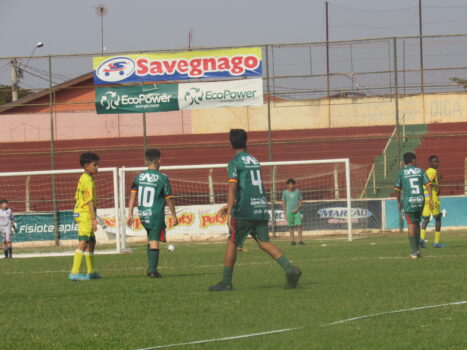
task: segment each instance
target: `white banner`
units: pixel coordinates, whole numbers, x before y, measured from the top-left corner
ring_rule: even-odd
[[[179,84],[178,98],[179,102],[179,110],[185,110],[232,107],[253,106],[259,106],[263,105],[263,87],[261,78],[254,79],[232,80],[228,81],[207,83],[208,82],[196,83]]]

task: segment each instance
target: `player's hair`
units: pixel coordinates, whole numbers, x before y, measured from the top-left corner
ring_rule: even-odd
[[[6,199],[0,199],[0,205],[4,203],[8,203],[8,200]]]
[[[431,163],[432,160],[437,159],[438,159],[438,156],[434,155],[432,155],[428,158],[428,162]]]
[[[101,159],[100,158],[96,153],[90,152],[86,152],[80,155],[80,163],[83,167],[87,164],[91,163],[92,162],[97,162]]]
[[[291,184],[295,185],[296,183],[295,179],[291,178],[289,178],[288,180],[287,178],[286,184]]]
[[[145,161],[148,163],[153,163],[159,160],[161,156],[161,152],[157,149],[153,148],[149,149],[148,148],[145,152]]]
[[[247,138],[247,133],[245,130],[241,129],[231,129],[229,134],[229,138],[231,145],[233,149],[239,149],[246,148]]]
[[[408,152],[403,155],[403,159],[405,164],[408,164],[412,162],[416,159],[416,155],[415,154],[411,152]]]

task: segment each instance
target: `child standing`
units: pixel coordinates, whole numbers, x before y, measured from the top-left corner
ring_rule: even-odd
[[[11,237],[12,231],[15,227],[13,214],[12,209],[8,207],[8,200],[4,199],[0,199],[0,231],[2,238],[5,258],[12,258],[12,244]]]

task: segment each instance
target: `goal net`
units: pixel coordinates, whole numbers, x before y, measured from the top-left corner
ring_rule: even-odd
[[[16,227],[16,232],[13,239],[17,252],[32,255],[39,253],[59,253],[64,250],[71,251],[70,247],[76,245],[77,233],[77,226],[73,217],[73,208],[75,204],[75,194],[78,181],[83,171],[82,169],[69,170],[20,172],[0,173],[0,198],[9,200],[9,205],[13,210]],[[95,177],[97,200],[98,229],[96,233],[97,247],[103,247],[111,251],[121,251],[121,238],[119,234],[118,199],[118,175],[117,168],[101,168]]]
[[[356,167],[354,174],[351,177],[351,167],[348,159],[331,159],[325,160],[291,161],[283,162],[261,162],[262,178],[270,208],[270,232],[277,236],[286,235],[287,229],[281,202],[283,192],[286,188],[287,179],[294,178],[303,197],[302,216],[302,227],[305,235],[320,234],[344,234],[352,241],[352,224],[354,224],[351,198],[361,192],[367,175],[367,168]],[[180,240],[203,240],[218,239],[226,236],[228,232],[225,219],[217,214],[219,209],[226,203],[227,184],[227,170],[225,164],[210,164],[206,165],[164,166],[159,170],[168,175],[175,198],[175,203],[179,225],[175,227],[167,209],[166,211],[167,239],[171,241]],[[129,242],[145,237],[146,233],[138,217],[131,228],[125,225],[128,208],[128,200],[131,186],[137,174],[147,168],[120,168],[120,202],[121,230]]]

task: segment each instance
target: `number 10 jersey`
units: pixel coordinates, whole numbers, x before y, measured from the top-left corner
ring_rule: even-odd
[[[233,208],[232,217],[246,220],[261,221],[269,221],[268,206],[265,189],[262,180],[261,167],[259,161],[254,157],[244,151],[237,154],[228,164],[228,172],[229,182],[237,182],[236,202]]]

